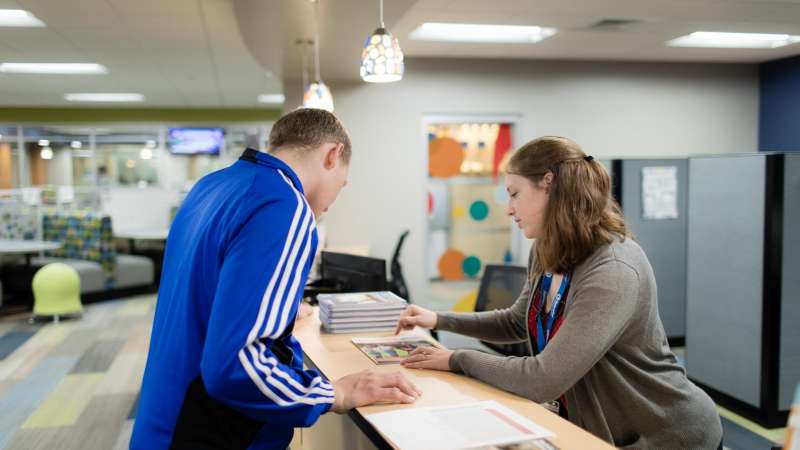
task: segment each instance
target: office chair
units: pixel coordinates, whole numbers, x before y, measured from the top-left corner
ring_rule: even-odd
[[[518,297],[524,286],[528,276],[527,269],[521,266],[501,265],[487,265],[481,280],[478,294],[474,308],[476,312],[507,308],[511,306]],[[481,341],[486,346],[506,356],[529,356],[528,346],[525,342],[505,344]]]
[[[389,281],[389,290],[400,297],[406,299],[410,304],[409,292],[402,271],[402,267],[399,260],[400,256],[400,252],[406,238],[410,232],[409,230],[405,230],[401,235],[395,248],[391,261],[390,271],[391,277]]]

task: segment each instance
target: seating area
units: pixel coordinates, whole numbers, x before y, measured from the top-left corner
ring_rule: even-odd
[[[20,241],[33,243],[39,241],[58,244],[55,249],[26,255],[25,259],[15,256],[3,255],[1,276],[5,294],[4,306],[32,307],[34,290],[31,284],[39,270],[46,266],[56,263],[72,268],[78,276],[80,295],[87,301],[106,299],[129,293],[142,293],[154,290],[156,267],[152,259],[145,256],[121,253],[117,249],[111,216],[103,212],[87,209],[78,209],[53,206],[29,205],[17,200],[0,202],[0,215],[3,219],[0,238],[3,242]]]

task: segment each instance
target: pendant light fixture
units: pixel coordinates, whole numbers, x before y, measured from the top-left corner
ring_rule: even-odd
[[[402,79],[404,71],[403,53],[396,38],[385,28],[383,13],[383,0],[379,0],[380,8],[380,26],[366,39],[362,53],[360,73],[362,79],[367,82],[382,83],[394,82]]]
[[[320,74],[319,49],[319,31],[318,10],[319,0],[314,0],[314,20],[315,36],[314,43],[315,77],[314,81],[306,86],[303,97],[303,106],[307,108],[312,108],[323,109],[332,112],[334,111],[333,97],[329,88],[322,82]]]

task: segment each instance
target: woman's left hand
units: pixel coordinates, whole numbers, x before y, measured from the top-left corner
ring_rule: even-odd
[[[427,346],[425,347],[419,347],[410,353],[408,357],[401,362],[403,367],[417,369],[429,369],[445,371],[450,371],[449,361],[453,351],[448,350],[436,347]]]

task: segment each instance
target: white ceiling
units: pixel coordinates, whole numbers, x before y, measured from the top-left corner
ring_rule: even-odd
[[[300,52],[295,40],[313,38],[313,4],[306,0],[0,0],[0,8],[28,9],[47,24],[47,28],[0,28],[0,62],[96,62],[109,67],[109,75],[84,76],[0,74],[0,105],[67,105],[62,96],[68,92],[141,92],[148,98],[144,106],[255,107],[257,94],[282,92],[284,82],[300,79]],[[800,34],[800,0],[385,0],[386,24],[398,38],[407,57],[489,58],[723,62],[755,63],[800,54],[800,44],[775,49],[739,50],[670,48],[663,42],[696,30]],[[363,40],[378,26],[378,0],[322,0],[319,6],[323,80],[358,80],[358,61]],[[537,44],[460,44],[411,41],[407,34],[425,21],[539,25],[559,28],[558,34]],[[622,30],[587,30],[590,25],[602,19],[636,19],[642,22]]]
[[[403,39],[403,49],[410,56],[439,56],[491,58],[614,60],[623,61],[671,61],[755,63],[800,53],[800,45],[764,50],[677,48],[664,45],[666,41],[697,31],[717,31],[800,34],[800,0],[510,0],[484,1],[480,0],[424,0],[416,3],[395,25],[393,31],[404,38],[424,21],[552,26],[560,31],[556,35],[537,44],[528,45],[468,44],[443,44]],[[634,19],[642,22],[620,30],[589,30],[590,26],[604,19]]]
[[[0,8],[22,8],[30,11],[46,23],[46,28],[0,28],[0,62],[95,62],[107,66],[110,74],[89,76],[0,74],[0,105],[66,105],[63,95],[69,92],[137,92],[146,95],[146,106],[203,106],[226,107],[257,106],[256,96],[260,93],[282,92],[280,77],[269,77],[267,71],[254,60],[241,39],[231,1],[224,0],[0,0]]]

